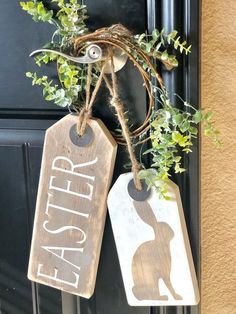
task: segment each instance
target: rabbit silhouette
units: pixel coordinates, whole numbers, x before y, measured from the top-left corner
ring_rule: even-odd
[[[134,201],[134,206],[137,213],[142,220],[147,224],[152,227],[155,235],[155,239],[142,243],[137,249],[132,260],[132,272],[134,284],[132,291],[135,297],[139,300],[168,300],[168,295],[160,295],[159,284],[160,279],[162,279],[175,300],[182,300],[182,297],[176,293],[171,282],[170,276],[171,268],[171,259],[170,242],[174,236],[174,233],[171,227],[166,223],[157,221],[152,209],[147,201],[140,202],[138,201]]]

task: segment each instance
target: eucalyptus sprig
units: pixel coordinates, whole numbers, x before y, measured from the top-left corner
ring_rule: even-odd
[[[46,8],[42,2],[30,1],[26,1],[28,2],[20,2],[22,9],[32,16],[32,19],[36,22],[48,22],[53,24],[53,11]]]
[[[86,6],[77,3],[77,0],[70,0],[67,2],[64,0],[51,0],[51,2],[56,3],[58,7],[57,11],[54,11],[47,8],[41,0],[40,2],[34,1],[24,1],[20,2],[22,9],[32,16],[32,19],[36,22],[47,22],[54,25],[57,28],[53,34],[51,43],[56,42],[54,41],[56,34],[59,38],[58,42],[63,46],[67,44],[72,39],[77,36],[82,35],[88,32],[85,22],[87,18],[87,13]]]
[[[57,5],[57,9],[53,11],[47,8],[43,2],[29,1],[20,2],[21,7],[30,15],[35,22],[46,22],[55,26],[55,30],[51,36],[51,41],[45,44],[43,48],[51,49],[63,52],[68,52],[73,53],[73,38],[86,34],[88,30],[85,22],[87,18],[87,13],[86,6],[77,3],[77,0],[70,0],[69,2],[64,0],[51,0]],[[57,105],[61,107],[78,107],[84,98],[86,78],[85,75],[87,66],[76,64],[56,54],[48,52],[42,52],[34,58],[36,65],[41,66],[50,62],[56,62],[58,77],[61,86],[49,79],[48,76],[38,77],[36,73],[27,72],[27,77],[32,79],[32,85],[38,85],[43,87],[43,95],[46,101],[52,101]],[[92,85],[96,83],[97,76],[96,72],[93,71]]]
[[[134,36],[136,42],[145,53],[149,56],[159,60],[165,65],[168,70],[170,70],[178,66],[178,60],[174,54],[168,52],[168,49],[172,48],[179,51],[181,53],[185,53],[187,56],[191,51],[191,45],[187,46],[187,41],[180,41],[180,36],[178,36],[178,31],[174,30],[168,34],[166,34],[164,28],[160,32],[156,29],[154,29],[151,35],[144,33],[143,34]]]
[[[187,171],[182,165],[182,158],[184,154],[188,154],[192,152],[193,141],[197,138],[198,130],[197,126],[201,123],[205,135],[212,137],[213,141],[216,145],[221,145],[221,141],[219,137],[219,131],[215,128],[211,112],[204,113],[204,111],[195,109],[192,105],[185,101],[177,95],[182,101],[187,110],[182,110],[174,106],[170,101],[168,95],[159,89],[160,96],[159,99],[159,103],[161,108],[157,110],[153,110],[150,134],[151,147],[143,153],[145,154],[151,154],[152,160],[151,169],[144,169],[140,171],[140,178],[145,180],[149,188],[154,187],[161,197],[168,199],[166,185],[166,184],[171,176],[172,169],[175,173],[181,173]]]

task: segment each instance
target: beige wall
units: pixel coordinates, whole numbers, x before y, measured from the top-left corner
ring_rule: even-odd
[[[202,314],[236,314],[236,202],[236,0],[202,0],[202,58],[201,62],[202,72],[201,78],[202,100],[202,107],[214,111],[216,123],[221,131],[224,144],[222,150],[217,150],[208,139],[202,137],[201,168],[201,234],[202,256],[201,304]]]

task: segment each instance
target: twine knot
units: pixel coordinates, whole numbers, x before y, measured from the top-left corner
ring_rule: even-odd
[[[88,120],[91,116],[92,111],[91,108],[89,108],[83,107],[80,112],[79,115],[77,126],[77,132],[79,136],[82,136],[84,134],[86,126]]]
[[[110,104],[114,107],[116,107],[116,109],[123,110],[123,104],[120,98],[118,97],[112,97],[110,101]]]

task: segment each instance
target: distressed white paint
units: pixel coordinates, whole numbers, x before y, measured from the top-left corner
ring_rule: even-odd
[[[173,230],[175,235],[170,244],[172,263],[170,278],[176,292],[182,296],[182,300],[175,300],[166,286],[162,279],[159,283],[160,293],[164,295],[168,295],[168,300],[137,300],[132,291],[133,284],[132,263],[133,256],[139,246],[143,243],[154,239],[154,233],[153,228],[145,223],[138,215],[133,205],[133,200],[129,195],[127,188],[129,182],[133,177],[132,173],[127,173],[120,176],[109,193],[108,198],[108,206],[119,259],[127,298],[129,304],[135,306],[154,306],[177,305],[194,305],[198,303],[199,299],[199,295],[196,277],[186,228],[181,201],[178,188],[172,181],[169,185],[169,191],[170,201],[161,200],[153,189],[148,200],[158,222],[166,222]]]

